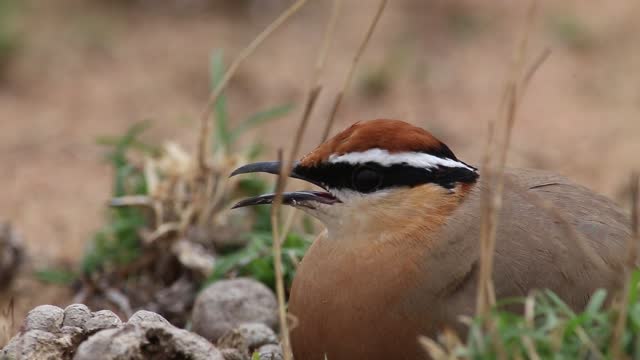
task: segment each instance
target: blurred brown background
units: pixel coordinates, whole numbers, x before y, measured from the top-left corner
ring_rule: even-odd
[[[103,150],[95,141],[98,136],[122,134],[132,123],[149,118],[153,125],[145,137],[158,141],[173,140],[193,150],[196,140],[199,113],[209,92],[209,60],[212,49],[224,49],[227,63],[292,1],[286,0],[56,0],[0,0],[0,219],[10,220],[25,237],[29,257],[35,264],[76,263],[93,231],[100,226],[111,183],[110,168],[102,159]],[[509,161],[512,166],[546,168],[563,174],[623,203],[630,171],[640,169],[640,21],[640,3],[632,0],[600,1],[563,1],[541,0],[530,43],[529,61],[549,46],[553,53],[532,81],[516,123]],[[340,113],[335,131],[357,120],[381,117],[401,118],[427,128],[447,143],[462,160],[478,165],[484,147],[487,122],[495,114],[514,47],[521,31],[528,1],[394,0],[389,4],[357,72],[351,92]],[[239,119],[258,110],[292,101],[297,111],[260,129],[259,140],[269,145],[264,157],[275,157],[276,146],[287,146],[298,121],[301,103],[313,69],[331,1],[312,1],[245,63],[229,86],[230,112]],[[326,86],[303,146],[303,152],[316,146],[331,103],[377,5],[377,0],[345,0],[324,79]],[[47,302],[62,303],[69,301],[64,290],[50,290],[44,287],[17,287],[13,296],[29,298],[22,308]],[[242,140],[247,143],[258,140],[256,133]]]

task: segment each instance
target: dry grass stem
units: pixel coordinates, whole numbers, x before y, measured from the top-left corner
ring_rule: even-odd
[[[628,255],[624,277],[624,285],[618,299],[618,313],[611,341],[611,352],[613,360],[621,358],[624,351],[622,344],[622,339],[627,319],[629,302],[626,298],[629,291],[629,286],[634,286],[631,283],[631,272],[636,268],[638,247],[640,240],[639,218],[640,208],[640,174],[636,173],[631,176],[631,234],[628,245]]]
[[[534,292],[529,294],[525,301],[525,325],[530,329],[534,328],[535,305],[536,297],[536,293]],[[537,352],[535,345],[532,339],[526,335],[522,335],[522,341],[526,350],[528,358],[532,360],[540,360],[540,356]]]
[[[545,63],[552,53],[551,48],[545,48],[535,60],[529,68],[524,77],[521,87],[521,91],[519,95],[521,100],[524,95],[524,92],[528,87],[531,80],[541,66]]]
[[[245,48],[241,52],[234,60],[224,74],[221,80],[212,92],[208,101],[200,116],[201,128],[199,135],[197,153],[198,163],[201,169],[207,170],[207,161],[206,157],[207,151],[208,136],[210,131],[210,120],[214,105],[229,81],[244,60],[252,54],[264,41],[268,37],[305,4],[308,0],[298,0],[286,10],[264,30]]]
[[[0,309],[0,349],[4,346],[10,341],[12,332],[15,327],[14,304],[14,300],[12,297],[5,309]]]
[[[316,86],[320,86],[320,79],[325,66],[334,36],[337,22],[342,6],[342,0],[334,0],[332,6],[331,14],[329,20],[328,24],[324,33],[322,46],[316,62],[314,80],[310,83]]]
[[[433,340],[429,338],[421,335],[418,339],[419,344],[423,347],[426,352],[432,359],[437,360],[444,360],[449,359],[447,352],[440,344]]]
[[[292,228],[298,213],[296,209],[294,208],[290,208],[287,213],[284,223],[282,233],[282,241],[285,241],[284,240]]]
[[[271,220],[273,235],[273,252],[276,283],[276,287],[279,309],[279,315],[281,326],[284,360],[288,360],[292,359],[292,355],[289,336],[284,288],[284,281],[282,275],[281,245],[285,237],[290,225],[285,227],[285,231],[279,232],[279,214],[282,203],[282,194],[284,190],[295,159],[298,151],[311,114],[321,91],[321,87],[319,85],[312,88],[307,99],[300,124],[296,132],[293,145],[289,155],[284,162],[282,156],[282,150],[279,151],[279,159],[282,164],[278,178],[276,188],[276,194],[272,204],[271,215]]]
[[[522,38],[516,52],[514,62],[511,68],[511,73],[506,83],[498,114],[497,121],[490,125],[489,140],[483,163],[484,176],[488,178],[488,188],[483,192],[481,202],[482,220],[480,242],[480,270],[477,300],[477,310],[479,314],[485,315],[495,303],[495,294],[492,282],[493,258],[495,246],[495,238],[498,216],[502,203],[502,195],[504,187],[504,169],[513,126],[517,112],[519,101],[519,95],[522,91],[523,80],[522,76],[528,42],[528,37],[531,30],[538,1],[532,0],[528,11]],[[534,63],[529,79],[539,66]]]
[[[589,336],[585,330],[582,326],[577,326],[575,330],[578,337],[587,347],[590,352],[588,359],[604,359],[606,358],[598,348],[598,347]]]
[[[278,310],[284,359],[291,360],[292,356],[289,334],[286,306],[284,285],[282,265],[282,257],[279,227],[279,211],[282,204],[282,193],[283,187],[282,182],[285,179],[281,174],[278,178],[276,187],[277,189],[276,196],[273,201],[271,212],[272,238],[272,249],[274,260],[274,268],[276,284],[276,292],[278,303]],[[278,150],[278,159],[282,164],[283,153],[282,149]]]
[[[149,196],[143,195],[132,195],[128,196],[123,196],[116,198],[111,199],[108,206],[117,207],[128,207],[132,206],[151,207],[153,204],[153,200]]]
[[[633,269],[637,266],[639,242],[640,242],[640,201],[640,173],[636,173],[632,175],[631,194],[631,202],[632,206],[631,213],[631,223],[632,237],[629,243],[629,252],[627,262],[628,269]]]
[[[328,138],[334,123],[338,111],[342,103],[345,94],[348,90],[357,66],[363,53],[367,46],[387,4],[388,0],[381,0],[378,7],[375,15],[362,42],[355,55],[341,89],[337,95],[328,120],[325,127],[322,138],[322,142],[326,141]]]
[[[281,165],[276,187],[276,191],[271,210],[271,223],[272,227],[274,266],[279,313],[279,318],[281,326],[283,353],[285,360],[293,359],[289,337],[282,265],[282,253],[281,246],[292,224],[293,214],[289,216],[281,232],[280,229],[279,215],[282,204],[282,196],[295,159],[297,155],[312,112],[322,90],[322,86],[319,81],[327,58],[341,4],[341,0],[335,0],[330,18],[325,31],[323,42],[310,84],[300,122],[295,135],[291,149],[285,161],[281,149],[278,154]]]

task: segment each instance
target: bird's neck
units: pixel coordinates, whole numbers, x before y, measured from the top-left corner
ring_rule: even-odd
[[[413,351],[415,335],[419,333],[435,334],[439,313],[436,307],[415,307],[415,304],[436,304],[437,295],[440,290],[450,285],[447,277],[438,271],[444,261],[451,266],[460,263],[458,254],[453,253],[432,257],[432,253],[444,247],[437,234],[465,196],[448,192],[444,198],[436,187],[393,199],[386,206],[376,202],[377,208],[354,209],[344,223],[333,224],[312,245],[299,266],[294,280],[289,304],[291,313],[298,317],[300,324],[293,333],[294,343],[300,339],[314,339],[305,345],[297,344],[298,348],[305,346],[319,353],[326,351],[340,359],[344,338],[336,329],[340,329],[353,337],[351,343],[375,340],[379,345],[376,349],[393,348],[401,341],[408,342],[402,346],[409,352]],[[381,358],[376,356],[363,356],[357,358]],[[369,350],[359,349],[363,354]],[[389,333],[399,337],[389,337]]]
[[[353,250],[357,252],[381,246],[392,246],[400,248],[409,248],[417,246],[423,249],[433,241],[438,231],[452,213],[460,204],[468,192],[469,188],[460,186],[452,190],[445,189],[439,186],[430,184],[413,188],[404,192],[393,193],[374,200],[364,200],[351,204],[345,216],[338,221],[327,224],[327,240],[344,251]]]

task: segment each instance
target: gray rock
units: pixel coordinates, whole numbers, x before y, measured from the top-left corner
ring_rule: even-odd
[[[119,328],[107,329],[98,332],[81,344],[76,353],[74,360],[114,360],[118,359],[137,360],[160,358],[183,358],[197,360],[224,360],[222,354],[210,343],[198,335],[185,330],[179,329],[156,319],[152,321],[142,321],[132,324],[127,324]]]
[[[229,348],[227,349],[221,349],[220,351],[224,358],[224,360],[250,360],[250,356],[245,352],[242,351],[238,349]]]
[[[280,345],[274,344],[268,344],[262,346],[257,350],[260,360],[283,360],[283,354]]]
[[[60,338],[56,335],[43,330],[31,330],[20,334],[12,339],[7,346],[0,351],[0,359],[34,359],[53,360],[68,359],[72,344],[65,338]]]
[[[276,335],[273,330],[264,324],[260,323],[246,323],[248,324],[243,324],[238,327],[239,332],[242,334],[247,341],[247,344],[250,349],[254,349],[263,345],[270,344],[278,344],[278,339]]]
[[[90,333],[105,329],[113,328],[121,326],[122,322],[116,314],[111,311],[107,310],[100,310],[91,314],[91,318],[88,319],[85,324],[85,330]]]
[[[65,326],[59,327],[63,322],[63,315],[62,309],[48,305],[44,305],[33,309],[27,316],[22,332],[13,338],[5,348],[0,351],[0,359],[70,359],[75,350],[78,346],[86,337],[84,330],[82,328],[74,326]]]
[[[82,304],[73,304],[68,306],[64,310],[64,315],[63,326],[68,326],[80,328],[84,330],[86,322],[90,319],[92,315],[90,309],[86,305]]]
[[[271,328],[261,323],[245,323],[247,324],[242,324],[236,328],[229,331],[222,336],[217,343],[220,348],[234,348],[242,350],[246,352],[251,353],[255,350],[263,345],[270,344],[278,344],[278,338]]]
[[[51,305],[41,305],[29,311],[29,312],[24,322],[23,327],[24,331],[36,330],[40,330],[52,333],[57,333],[62,325],[64,317],[64,311],[59,307]]]
[[[112,328],[110,329],[106,329],[99,331],[91,336],[79,346],[73,359],[90,359],[91,354],[101,354],[95,358],[110,358],[106,356],[113,356],[118,354],[106,354],[113,348],[118,349],[124,346],[114,339],[119,333],[123,331],[123,328]]]
[[[65,335],[74,336],[85,333],[84,332],[83,328],[73,326],[63,326],[60,330],[60,334]]]
[[[59,336],[59,342],[63,342],[68,349],[69,347],[69,353],[71,354],[75,351],[82,341],[86,340],[88,334],[82,329],[78,327],[66,326],[62,326]]]
[[[157,308],[152,310],[162,314],[164,317],[175,326],[182,327],[186,325],[187,319],[184,315],[190,313],[197,294],[199,290],[194,281],[186,276],[182,276],[168,287],[158,291],[154,297]]]
[[[154,312],[143,310],[139,310],[130,317],[127,324],[138,324],[144,322],[154,322],[161,323],[167,325],[171,325],[165,318],[158,314]]]
[[[263,323],[275,330],[278,323],[276,298],[272,291],[262,284],[252,279],[241,278],[230,280],[224,280],[213,283],[200,293],[196,299],[192,315],[192,330],[213,342],[230,330],[244,323]]]
[[[34,359],[69,360],[73,359],[84,360],[138,360],[158,358],[204,360],[225,360],[222,354],[209,342],[197,334],[174,327],[160,315],[147,311],[139,311],[132,315],[127,324],[123,324],[115,314],[106,310],[91,313],[87,307],[80,304],[68,306],[65,310],[49,305],[39,306],[31,311],[25,320],[24,330],[10,341],[8,345],[0,351],[0,359]]]

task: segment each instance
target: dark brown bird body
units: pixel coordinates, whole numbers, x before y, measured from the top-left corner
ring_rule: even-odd
[[[421,334],[433,337],[446,326],[464,333],[465,329],[458,321],[459,315],[474,315],[479,253],[480,213],[480,192],[486,185],[482,177],[454,207],[443,212],[441,207],[412,207],[415,215],[402,214],[410,219],[433,216],[429,211],[442,213],[443,221],[432,220],[437,228],[427,233],[423,225],[415,226],[416,222],[401,222],[407,229],[398,233],[398,228],[381,226],[364,234],[361,242],[336,238],[330,233],[315,242],[300,264],[293,286],[289,306],[290,312],[298,318],[298,324],[291,334],[295,358],[305,360],[324,359],[324,354],[331,360],[364,359],[425,359],[425,352],[417,346],[416,337]],[[624,258],[626,242],[630,234],[628,221],[618,206],[608,199],[557,175],[541,171],[514,169],[507,171],[504,198],[498,224],[493,278],[497,298],[525,296],[533,289],[551,289],[576,310],[582,308],[597,288],[614,288],[621,279],[621,263]],[[549,201],[556,210],[545,207],[544,201]],[[559,212],[565,220],[558,219]]]

